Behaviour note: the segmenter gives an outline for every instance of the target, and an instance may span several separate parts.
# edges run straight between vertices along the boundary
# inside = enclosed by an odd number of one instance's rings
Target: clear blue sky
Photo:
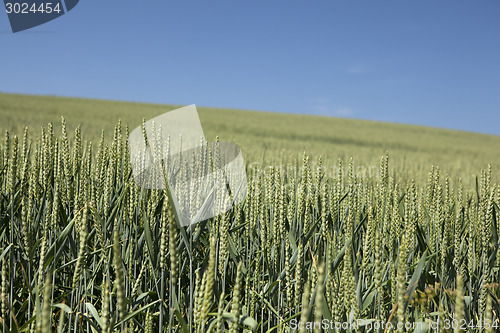
[[[146,102],[223,107],[294,113],[305,113],[426,125],[489,133],[500,135],[500,0],[378,1],[349,1],[345,0],[287,1],[113,1],[83,0],[71,12],[42,26],[12,35],[5,11],[0,11],[0,91],[33,94],[45,94]]]

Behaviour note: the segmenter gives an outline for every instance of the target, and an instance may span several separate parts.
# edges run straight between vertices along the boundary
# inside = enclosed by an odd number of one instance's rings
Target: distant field
[[[118,119],[131,127],[179,106],[167,106],[78,99],[0,94],[1,129],[10,131],[0,142],[0,332],[17,332],[71,332],[295,332],[294,320],[339,323],[357,322],[418,323],[432,327],[430,323],[455,321],[474,332],[498,332],[500,257],[500,190],[498,177],[500,137],[431,128],[335,118],[207,108],[198,110],[207,138],[240,143],[247,165],[247,189],[245,199],[220,215],[187,227],[181,226],[172,191],[142,188],[132,174],[123,134],[111,137]],[[188,181],[203,160],[196,160],[179,174],[180,197],[190,204],[188,211],[197,213],[205,209],[203,192],[220,199],[216,191],[227,189],[213,177],[211,188]],[[71,132],[81,123],[82,137],[70,135],[60,127],[63,114]],[[31,127],[30,141],[13,137],[22,135],[25,126]],[[339,159],[344,162],[341,177],[334,172]],[[55,134],[39,128],[53,122]],[[103,128],[106,134],[103,144],[97,144]],[[221,158],[214,148],[211,161]],[[318,167],[321,156],[325,169]]]
[[[416,126],[329,117],[197,107],[207,140],[213,140],[217,135],[224,141],[236,142],[241,146],[247,161],[263,161],[267,164],[279,164],[284,156],[288,161],[290,156],[301,158],[304,150],[313,157],[321,155],[333,165],[339,158],[347,162],[351,156],[357,165],[368,168],[379,165],[380,158],[387,150],[391,157],[391,161],[400,173],[409,172],[412,177],[418,178],[427,175],[431,165],[438,165],[446,173],[456,177],[475,176],[491,162],[494,167],[500,165],[500,137],[491,135]],[[181,106],[148,104],[60,97],[7,94],[0,93],[0,129],[21,133],[26,125],[32,133],[38,135],[41,126],[51,121],[59,132],[61,114],[66,118],[70,132],[80,123],[84,140],[97,141],[103,129],[107,138],[111,138],[114,126],[120,119],[132,129],[141,124],[143,118],[148,119]]]

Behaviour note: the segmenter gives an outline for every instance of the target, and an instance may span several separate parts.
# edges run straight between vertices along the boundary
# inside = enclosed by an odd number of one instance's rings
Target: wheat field
[[[449,176],[446,169],[421,162],[412,169],[401,172],[400,165],[393,166],[391,152],[380,155],[373,173],[361,168],[355,159],[335,159],[317,154],[283,154],[270,165],[258,154],[247,156],[248,193],[245,200],[220,216],[186,227],[180,226],[166,190],[143,190],[134,183],[127,141],[130,128],[120,121],[111,133],[95,141],[82,139],[85,134],[78,125],[69,133],[64,117],[57,126],[51,123],[33,131],[28,128],[19,136],[6,131],[0,147],[0,223],[1,303],[0,326],[4,332],[304,332],[396,332],[433,331],[439,322],[439,331],[498,332],[499,291],[498,286],[500,259],[497,255],[499,240],[500,189],[495,183],[495,165],[485,164],[477,176],[463,171],[462,177]],[[419,176],[425,166],[426,178]]]

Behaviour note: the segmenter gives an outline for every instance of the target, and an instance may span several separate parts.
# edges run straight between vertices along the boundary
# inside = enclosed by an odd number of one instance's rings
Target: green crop
[[[245,201],[219,216],[188,227],[180,227],[166,191],[139,189],[133,178],[127,148],[128,127],[116,124],[111,141],[103,135],[98,145],[82,139],[85,133],[78,126],[71,136],[63,119],[58,134],[50,124],[34,137],[27,129],[21,139],[6,132],[0,148],[0,220],[1,302],[0,327],[5,332],[27,331],[86,332],[157,332],[226,331],[289,332],[294,322],[346,322],[360,320],[384,322],[445,322],[454,318],[465,321],[470,331],[482,331],[476,325],[496,322],[499,309],[499,203],[500,193],[492,167],[487,165],[479,177],[464,173],[461,179],[446,176],[446,170],[427,165],[428,179],[410,176],[419,173],[422,166],[402,171],[390,165],[389,155],[382,156],[377,174],[370,176],[357,173],[354,159],[347,164],[305,154],[301,158],[283,157],[279,163],[269,167],[252,163],[260,160],[256,154],[247,159],[248,191]],[[331,175],[332,166],[339,172]]]

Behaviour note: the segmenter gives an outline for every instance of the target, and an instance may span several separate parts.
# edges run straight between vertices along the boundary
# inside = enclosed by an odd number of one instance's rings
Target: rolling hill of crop
[[[0,129],[8,131],[0,142],[0,331],[75,332],[242,332],[291,332],[308,322],[363,325],[378,322],[394,325],[418,323],[427,327],[459,325],[475,332],[498,332],[500,301],[499,274],[500,197],[498,172],[500,137],[431,128],[347,119],[208,108],[198,109],[206,137],[240,144],[247,163],[247,178],[210,178],[205,184],[196,176],[201,164],[208,161],[209,170],[222,158],[217,146],[200,159],[189,159],[178,174],[175,188],[149,189],[133,173],[126,146],[125,123],[133,128],[148,119],[178,107],[81,99],[0,94]],[[248,188],[244,197],[229,207],[221,203],[233,201],[222,179],[241,179],[238,188]],[[213,199],[223,210],[201,221],[195,220]],[[179,211],[189,217],[188,226],[180,223]],[[71,135],[79,123],[82,131]],[[101,129],[107,134],[101,142]]]
[[[356,164],[367,169],[379,165],[380,157],[389,151],[393,166],[397,166],[399,172],[408,172],[415,178],[426,176],[432,165],[438,166],[446,173],[453,177],[475,176],[490,163],[494,166],[500,165],[500,136],[418,126],[330,117],[198,107],[199,114],[206,137],[211,141],[218,135],[222,141],[231,141],[239,144],[247,161],[276,165],[291,155],[300,159],[304,151],[313,157],[321,155],[333,164],[342,158],[346,163],[351,156]],[[0,129],[22,135],[24,127],[28,126],[32,134],[38,135],[41,127],[52,121],[57,132],[60,128],[60,118],[64,115],[71,133],[77,125],[81,125],[83,139],[98,142],[103,129],[107,138],[111,138],[114,127],[120,119],[132,129],[141,124],[143,118],[151,118],[179,107],[179,105],[164,105],[46,96],[37,96],[0,93]]]

